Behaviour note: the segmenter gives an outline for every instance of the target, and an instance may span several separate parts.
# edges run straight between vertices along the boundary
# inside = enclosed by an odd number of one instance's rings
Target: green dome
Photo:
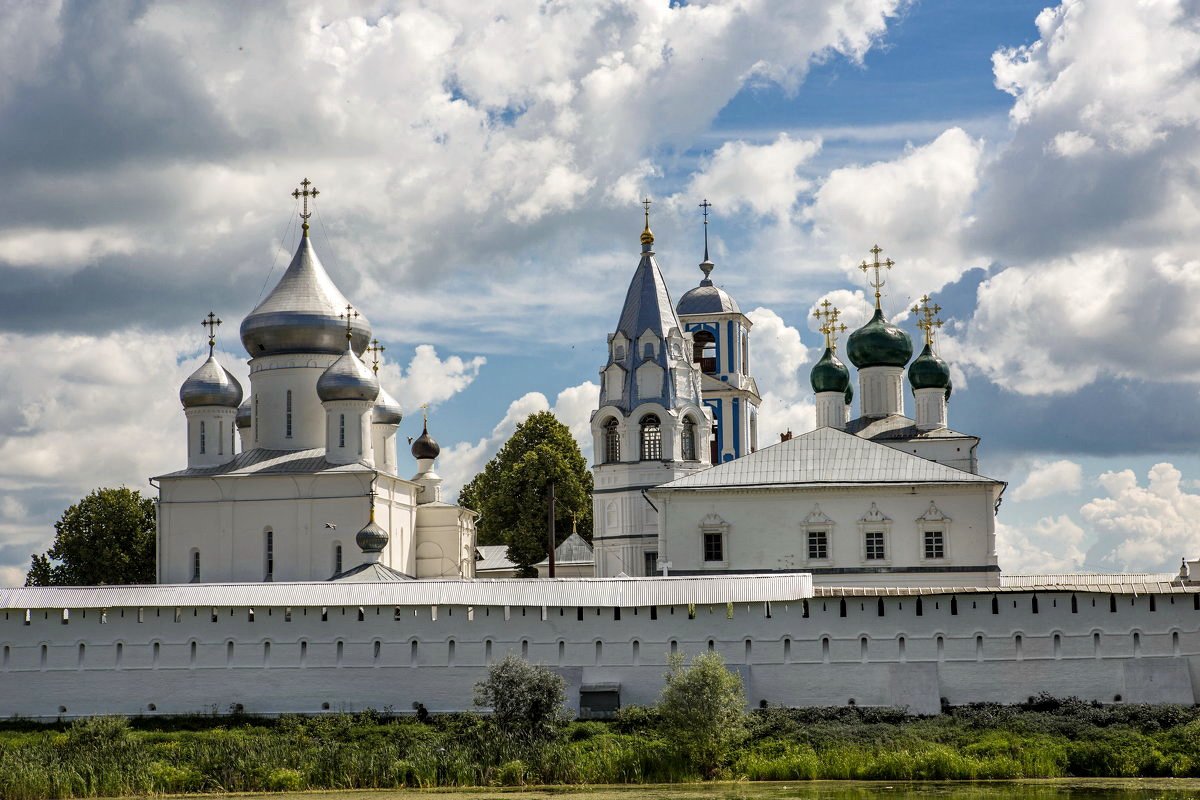
[[[912,356],[912,342],[907,333],[885,320],[881,310],[877,308],[871,320],[865,325],[851,334],[848,340],[847,352],[852,363],[860,369],[879,366],[904,367]]]
[[[827,347],[822,357],[813,367],[810,376],[811,385],[815,393],[832,392],[843,392],[849,387],[849,372],[843,363],[832,353],[831,349]]]
[[[852,384],[848,382],[846,388],[844,395],[845,401],[845,405],[849,406],[852,402],[854,397],[854,391],[852,387]]]
[[[908,378],[913,390],[934,388],[946,390],[948,399],[951,387],[951,379],[949,367],[945,362],[932,352],[930,345],[926,344],[919,356],[913,361],[908,370]]]

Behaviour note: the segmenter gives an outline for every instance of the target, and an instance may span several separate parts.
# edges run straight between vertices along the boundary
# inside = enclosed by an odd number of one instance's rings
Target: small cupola
[[[874,271],[874,279],[868,283],[874,289],[875,307],[873,316],[865,325],[852,333],[847,340],[847,353],[850,360],[859,370],[860,394],[863,417],[882,417],[903,414],[903,369],[911,358],[913,349],[909,334],[886,320],[881,307],[881,289],[885,283],[883,274],[895,265],[890,258],[882,261],[878,258],[883,249],[876,245],[871,248],[874,259],[873,263],[862,262],[859,267],[865,272]]]
[[[934,351],[934,332],[944,324],[936,315],[942,310],[938,304],[930,305],[930,297],[926,294],[912,310],[918,317],[918,326],[925,335],[925,345],[919,356],[909,366],[908,377],[916,405],[916,423],[919,430],[931,430],[947,427],[947,406],[952,390],[951,374],[948,365]]]
[[[188,421],[188,467],[208,467],[220,465],[232,460],[235,454],[235,418],[243,397],[243,390],[236,378],[215,360],[215,331],[222,321],[212,311],[201,324],[209,329],[208,343],[209,351],[207,360],[185,380],[178,393]]]
[[[819,331],[825,336],[825,352],[810,371],[810,383],[815,395],[817,428],[826,427],[844,428],[845,416],[846,394],[850,387],[849,371],[836,355],[838,334],[846,330],[846,326],[839,321],[841,311],[825,299],[813,313],[819,324]]]
[[[390,535],[375,520],[374,504],[372,502],[369,521],[355,536],[356,543],[369,561],[377,561],[390,541]]]
[[[426,410],[422,434],[412,443],[411,452],[418,465],[418,473],[411,479],[420,486],[417,495],[417,503],[421,505],[441,501],[441,486],[443,479],[436,473],[434,464],[440,453],[440,447],[428,431],[428,419]]]
[[[374,407],[380,392],[380,385],[374,372],[361,361],[354,349],[353,320],[358,314],[348,305],[342,317],[346,320],[345,335],[345,352],[322,373],[316,384],[317,394],[326,411],[326,458],[330,463],[339,464],[362,462],[374,465],[371,426]]]

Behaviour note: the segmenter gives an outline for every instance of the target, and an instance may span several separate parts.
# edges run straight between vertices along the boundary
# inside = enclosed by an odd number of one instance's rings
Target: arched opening
[[[611,418],[604,424],[604,463],[619,463],[621,459],[619,423],[616,418]]]
[[[653,414],[647,414],[640,419],[641,446],[640,460],[660,460],[662,456],[662,446],[661,427],[659,417]]]
[[[334,543],[334,574],[336,575],[343,572],[343,546],[339,543]]]
[[[193,549],[191,553],[191,582],[198,582],[200,579],[200,567],[201,563],[200,558],[200,553],[198,549]]]
[[[272,581],[274,574],[274,543],[273,530],[269,527],[264,530],[264,581]]]
[[[686,461],[693,461],[697,460],[696,434],[697,428],[696,424],[691,417],[685,417],[682,428],[681,437],[681,449],[682,459]]]
[[[694,333],[693,339],[694,343],[693,356],[693,361],[699,364],[702,371],[708,374],[717,373],[717,345],[715,336],[711,332],[702,330]]]
[[[199,454],[205,454],[206,450],[206,432],[205,421],[201,420],[199,424]]]

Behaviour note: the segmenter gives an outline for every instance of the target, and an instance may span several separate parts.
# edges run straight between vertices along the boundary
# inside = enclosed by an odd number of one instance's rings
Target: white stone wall
[[[255,714],[394,708],[407,713],[419,701],[435,712],[470,709],[473,684],[485,674],[487,664],[511,651],[552,667],[567,678],[570,702],[577,703],[580,684],[619,682],[622,705],[654,703],[660,693],[667,654],[675,649],[691,655],[713,648],[745,679],[748,704],[813,705],[905,705],[915,712],[936,713],[942,698],[954,704],[978,701],[1019,702],[1040,692],[1107,702],[1195,702],[1200,666],[1200,605],[1195,594],[1123,595],[1060,592],[816,598],[785,603],[621,608],[440,606],[402,607],[149,608],[5,610],[0,620],[0,715],[43,718],[104,714],[227,713],[236,706]]]
[[[298,450],[324,447],[326,438],[325,412],[316,393],[316,384],[324,370],[336,360],[338,356],[325,354],[297,354],[293,355],[276,355],[254,358],[250,361],[251,403],[253,432],[248,450],[257,447],[275,450]],[[286,397],[289,389],[292,393],[292,425],[291,436],[287,436],[286,415]]]

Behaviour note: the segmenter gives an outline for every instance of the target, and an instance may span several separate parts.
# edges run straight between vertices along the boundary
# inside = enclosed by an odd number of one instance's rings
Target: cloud
[[[407,368],[401,374],[398,366],[380,368],[385,377],[384,386],[388,385],[388,377],[392,378],[391,384],[396,387],[393,393],[407,413],[414,413],[424,404],[435,406],[464,390],[473,382],[486,362],[486,358],[479,356],[467,359],[454,355],[441,359],[432,345],[423,344],[416,347]]]
[[[806,366],[815,354],[802,342],[799,329],[785,323],[779,315],[770,309],[759,307],[746,314],[752,323],[749,368],[760,388],[762,402],[759,408],[758,441],[759,447],[764,447],[776,441],[776,435],[789,430],[797,434],[813,429],[815,425],[815,411]]]
[[[1088,550],[1087,559],[1089,564],[1101,569],[1121,571],[1136,570],[1173,572],[1181,557],[1194,558],[1200,551],[1200,532],[1194,523],[1200,514],[1200,495],[1186,491],[1183,485],[1181,472],[1170,463],[1158,463],[1149,470],[1147,484],[1142,486],[1131,469],[1103,473],[1098,479],[1107,496],[1093,499],[1080,509],[1081,516],[1094,532],[1097,539]]]
[[[741,140],[727,142],[702,164],[700,171],[693,173],[687,189],[671,200],[691,207],[695,197],[719,198],[723,208],[732,211],[745,208],[760,216],[786,217],[797,203],[799,194],[810,186],[809,181],[799,175],[798,170],[820,150],[820,140],[793,140],[786,134],[780,134],[772,144],[754,145]]]
[[[1031,467],[1025,481],[1012,492],[1011,497],[1013,501],[1024,501],[1037,499],[1062,493],[1073,493],[1079,491],[1082,485],[1082,467],[1078,463],[1064,459],[1051,462],[1035,461]]]
[[[1009,574],[1037,574],[1078,572],[1084,560],[1085,553],[1082,548],[1085,535],[1084,530],[1066,515],[1042,517],[1029,531],[999,522],[996,523],[997,557],[1002,570]]]

